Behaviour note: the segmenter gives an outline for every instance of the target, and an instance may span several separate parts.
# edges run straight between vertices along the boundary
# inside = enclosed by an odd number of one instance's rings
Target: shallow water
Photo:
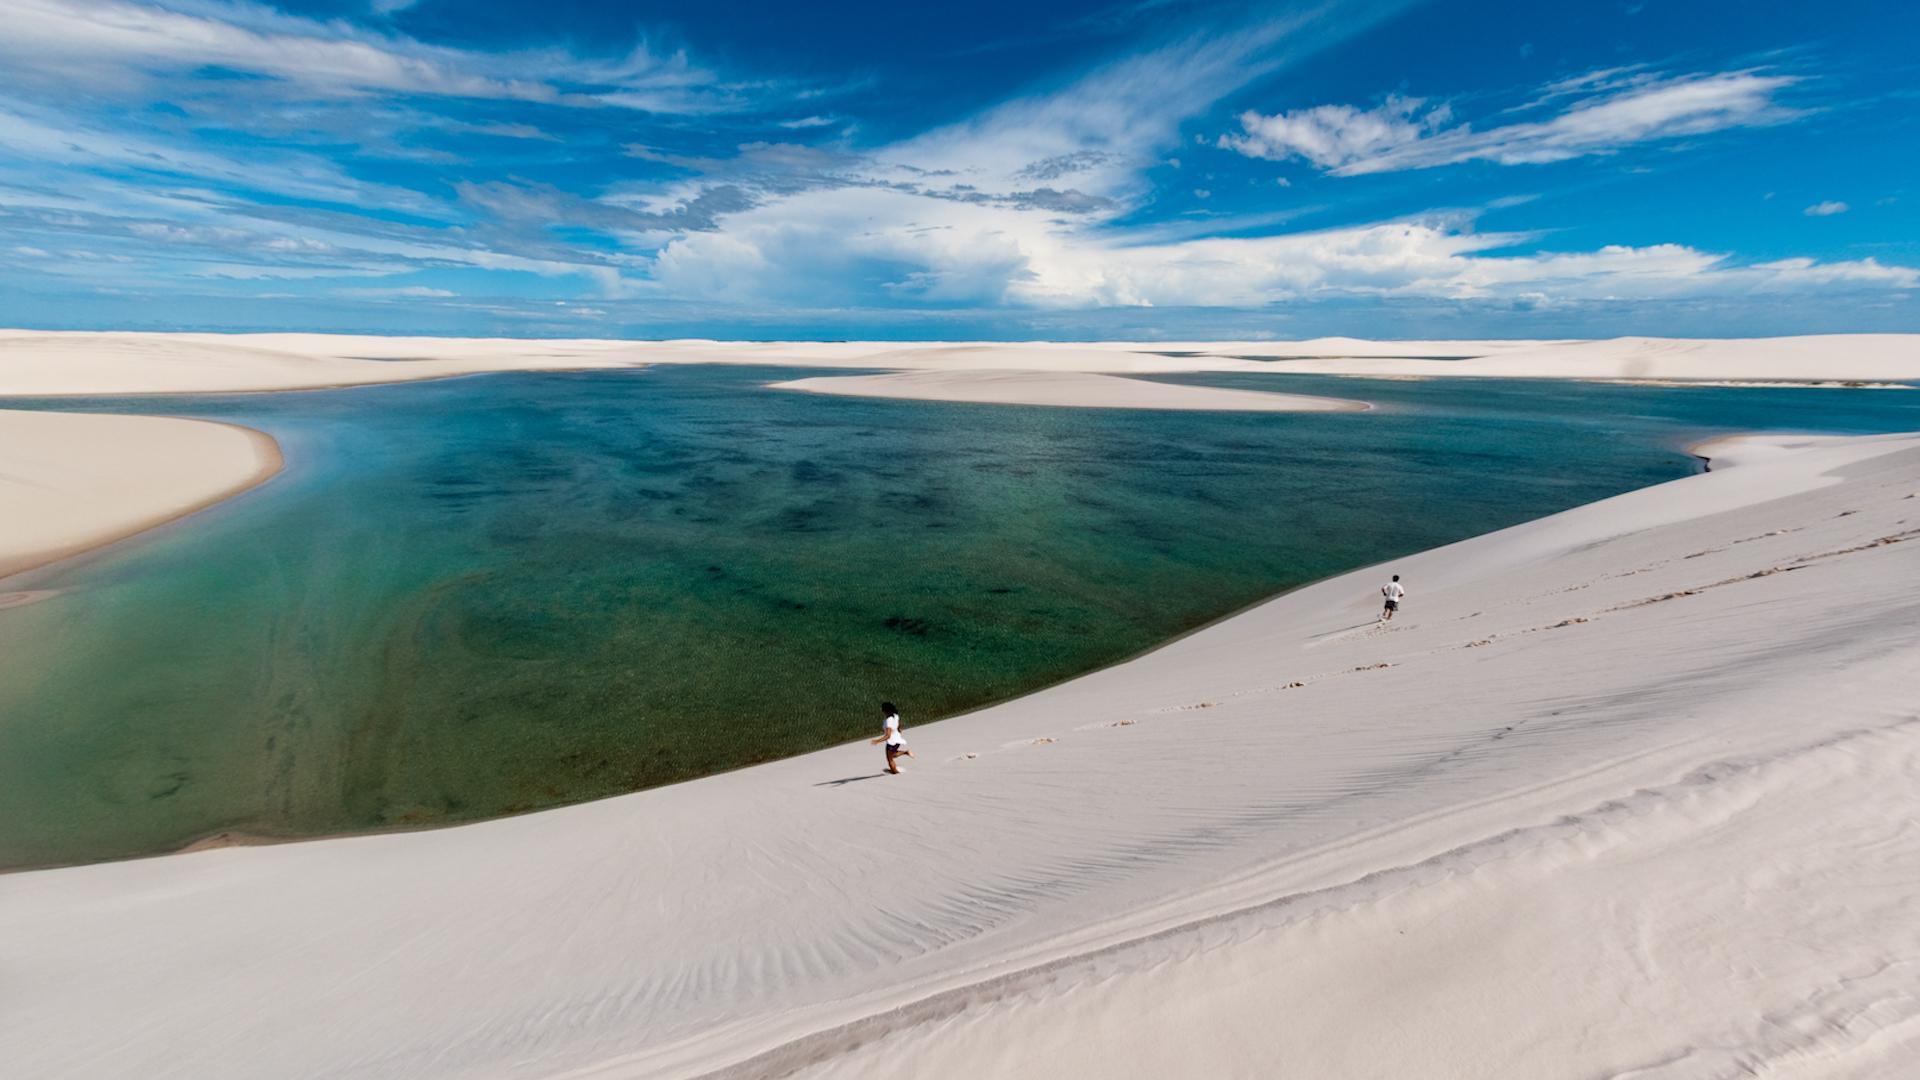
[[[78,861],[160,851],[224,829],[276,837],[446,822],[519,811],[666,783],[839,742],[876,728],[879,698],[900,702],[911,727],[1110,663],[1281,589],[1693,471],[1685,443],[1726,430],[1886,431],[1920,429],[1920,394],[1895,391],[1651,388],[1512,381],[1402,382],[1252,374],[1172,380],[1365,398],[1382,406],[1369,414],[1232,414],[1053,409],[833,398],[764,390],[787,370],[666,366],[639,371],[499,376],[317,393],[23,403],[35,407],[207,416],[259,427],[281,440],[290,466],[266,486],[178,525],[24,580],[57,596],[0,612],[0,867]]]

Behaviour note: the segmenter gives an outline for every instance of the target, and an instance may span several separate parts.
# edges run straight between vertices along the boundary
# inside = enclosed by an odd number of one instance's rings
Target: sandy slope
[[[202,421],[155,417],[0,410],[0,539],[0,577],[128,536],[211,504],[265,480],[281,468],[280,451],[272,438],[247,428]]]
[[[0,877],[8,1005],[0,1014],[0,1058],[30,1077],[615,1077],[701,1074],[1148,1076],[1716,1076],[1768,1068],[1793,1076],[1889,1075],[1920,1038],[1920,683],[1920,435],[1812,443],[1771,453],[1743,444],[1747,462],[1399,561],[1412,593],[1392,627],[1374,625],[1379,569],[1313,585],[1121,666],[960,719],[907,731],[917,757],[906,777],[884,778],[864,743],[586,806],[447,830],[241,849]]]

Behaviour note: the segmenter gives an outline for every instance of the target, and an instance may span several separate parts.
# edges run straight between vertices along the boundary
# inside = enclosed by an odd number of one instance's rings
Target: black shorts
[[[896,755],[905,751],[904,743],[898,744],[889,743],[885,745],[885,751],[889,757]]]
[[[1398,606],[1398,600],[1389,599],[1385,601],[1385,610],[1397,610]]]

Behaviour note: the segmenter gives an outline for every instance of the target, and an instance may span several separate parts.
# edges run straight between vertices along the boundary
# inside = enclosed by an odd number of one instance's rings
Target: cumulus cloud
[[[1338,176],[1428,168],[1480,159],[1506,165],[1537,164],[1612,153],[1636,144],[1789,121],[1802,114],[1777,102],[1778,92],[1799,81],[1794,77],[1746,71],[1668,76],[1612,69],[1549,85],[1532,107],[1559,110],[1545,119],[1510,122],[1479,130],[1468,124],[1452,125],[1450,107],[1413,98],[1390,98],[1378,107],[1323,106],[1271,115],[1250,111],[1240,117],[1243,133],[1221,136],[1218,145],[1250,156],[1277,159],[1300,157]]]
[[[1820,202],[1806,207],[1803,213],[1807,216],[1821,217],[1830,216],[1846,213],[1850,208],[1846,202],[1829,200]]]
[[[1450,109],[1444,105],[1427,108],[1424,99],[1390,96],[1383,104],[1367,111],[1344,105],[1327,105],[1270,116],[1247,110],[1239,118],[1245,133],[1223,135],[1217,145],[1252,157],[1279,160],[1297,156],[1326,169],[1335,169],[1416,142],[1435,131],[1450,118]]]
[[[1920,271],[1866,260],[1827,262],[1799,258],[1745,266],[1728,256],[1677,244],[1613,246],[1578,252],[1501,253],[1536,239],[1525,235],[1475,232],[1467,218],[1402,221],[1253,238],[1208,237],[1134,246],[1002,204],[932,206],[916,195],[819,192],[749,212],[720,232],[681,238],[661,252],[654,274],[656,285],[677,296],[724,295],[728,300],[801,302],[825,306],[870,303],[876,293],[923,303],[968,302],[1045,309],[1125,307],[1261,307],[1303,300],[1363,297],[1419,297],[1459,301],[1540,302],[1804,293],[1851,289],[1909,289],[1920,285]]]
[[[1592,251],[1497,254],[1529,237],[1472,232],[1467,221],[1399,221],[1260,238],[1209,238],[1168,245],[1102,249],[1096,245],[1059,249],[1050,257],[1028,261],[1024,279],[1010,283],[1009,298],[1042,306],[1142,306],[1255,307],[1317,297],[1422,297],[1472,301],[1508,300],[1520,297],[1549,300],[1633,299],[1815,291],[1833,288],[1911,288],[1920,283],[1920,271],[1865,260],[1824,264],[1806,258],[1742,267],[1727,256],[1675,244],[1607,246]]]

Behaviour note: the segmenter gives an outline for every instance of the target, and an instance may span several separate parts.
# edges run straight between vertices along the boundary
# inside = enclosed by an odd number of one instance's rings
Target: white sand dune
[[[304,334],[217,335],[195,334],[44,332],[0,330],[0,395],[57,396],[274,391],[397,382],[505,370],[575,369],[628,366],[618,354],[630,345],[620,342],[407,338]]]
[[[1016,405],[1227,411],[1365,411],[1366,403],[1316,396],[1160,383],[1091,372],[990,369],[986,370],[915,370],[865,375],[803,378],[769,384],[775,388],[840,395]]]
[[[282,460],[274,439],[253,430],[211,422],[157,417],[0,410],[0,565],[0,578],[129,536],[211,504],[262,482],[280,469]]]
[[[811,379],[805,390],[873,395],[875,387],[915,388],[920,396],[941,400],[982,400],[983,372],[1130,375],[1223,372],[1309,373],[1409,377],[1453,376],[1701,381],[1920,381],[1920,335],[1840,335],[1742,340],[1616,339],[1605,341],[1362,341],[1337,337],[1298,342],[1054,343],[747,342],[405,338],[309,334],[245,335],[0,331],[0,394],[53,396],[284,390],[394,382],[497,371],[614,368],[676,363],[713,363],[938,373],[954,377],[913,380]],[[1112,380],[1060,379],[1031,403],[1163,408],[1172,397],[1117,390]]]
[[[0,1060],[21,1077],[357,1077],[938,1076],[1892,1076],[1920,1049],[1920,602],[1920,437],[1753,441],[1714,449],[1739,464],[1307,587],[1120,666],[960,719],[907,729],[916,756],[904,777],[877,776],[877,751],[862,743],[595,804],[439,831],[246,848],[0,877],[7,1006],[0,1010]],[[1376,625],[1377,584],[1391,568],[1411,590],[1401,619]]]

